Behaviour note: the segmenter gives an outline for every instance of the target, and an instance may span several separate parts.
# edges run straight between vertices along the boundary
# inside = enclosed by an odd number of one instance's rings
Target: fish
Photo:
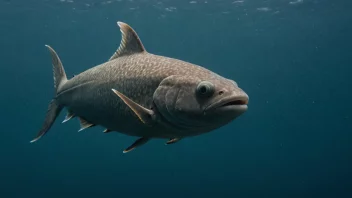
[[[165,145],[176,143],[183,139],[198,136],[215,130],[228,124],[247,111],[249,98],[245,91],[241,89],[234,80],[222,76],[202,66],[185,61],[148,52],[134,29],[126,23],[119,21],[117,22],[122,38],[116,51],[104,62],[75,75],[68,79],[61,61],[55,50],[50,45],[45,45],[50,52],[53,70],[55,95],[51,99],[41,128],[31,143],[36,142],[50,130],[57,117],[65,107],[67,114],[62,122],[65,123],[74,118],[78,118],[80,125],[79,132],[95,126],[105,127],[104,133],[116,132],[134,137],[138,139],[125,149],[123,153],[129,152],[145,144],[153,139],[166,139]]]

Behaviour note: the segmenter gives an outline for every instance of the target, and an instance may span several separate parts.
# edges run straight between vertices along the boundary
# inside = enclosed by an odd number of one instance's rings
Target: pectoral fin
[[[130,146],[123,151],[123,153],[125,153],[129,152],[138,147],[145,144],[146,143],[151,139],[149,138],[141,137],[143,138],[140,138],[137,140]]]
[[[113,92],[122,99],[125,104],[129,106],[131,110],[135,113],[142,122],[146,124],[152,124],[154,121],[154,112],[136,103],[118,91],[114,89],[112,89]]]

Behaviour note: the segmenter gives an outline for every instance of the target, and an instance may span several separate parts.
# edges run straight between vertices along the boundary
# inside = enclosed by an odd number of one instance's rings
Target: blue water
[[[352,65],[352,2],[347,0],[242,0],[195,0],[131,0],[109,1],[87,0],[21,0],[0,0],[0,65],[1,87],[0,108],[1,112],[0,155],[0,198],[21,197],[129,197],[177,198],[184,197],[235,198],[334,197],[339,198],[352,197],[352,119],[351,115]],[[108,60],[120,43],[121,35],[116,24],[117,20],[128,23],[137,31],[147,51],[196,63],[234,80],[246,91],[250,98],[248,111],[233,122],[208,134],[182,140],[176,144],[165,146],[163,140],[155,140],[125,155],[121,152],[136,139],[117,133],[103,134],[100,126],[77,133],[80,124],[75,120],[61,124],[65,114],[64,110],[48,134],[34,144],[29,143],[40,129],[48,104],[54,94],[50,55],[44,45],[49,43],[58,53],[69,77]]]

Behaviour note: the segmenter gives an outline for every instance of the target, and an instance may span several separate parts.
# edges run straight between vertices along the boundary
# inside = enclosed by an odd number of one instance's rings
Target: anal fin
[[[104,133],[108,133],[112,131],[113,130],[107,129],[106,129],[102,132]]]
[[[140,146],[145,144],[146,143],[150,140],[150,138],[142,137],[137,140],[130,146],[123,151],[123,153],[126,153],[131,151]]]
[[[167,145],[172,144],[177,142],[182,138],[172,138],[168,140],[165,144]]]
[[[75,116],[73,112],[69,111],[68,111],[66,116],[64,120],[61,122],[64,123],[68,121],[74,117]]]
[[[80,124],[81,128],[77,131],[79,132],[85,129],[95,126],[95,124],[90,123],[84,119],[80,117],[79,116]]]

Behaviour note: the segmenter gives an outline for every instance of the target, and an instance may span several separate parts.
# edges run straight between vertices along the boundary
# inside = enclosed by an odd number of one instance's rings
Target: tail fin
[[[63,84],[67,81],[67,78],[61,61],[57,54],[50,46],[46,45],[46,46],[49,50],[51,54],[52,60],[53,70],[54,82],[55,90],[56,90],[54,99],[52,99],[49,105],[43,125],[41,129],[37,135],[31,142],[32,143],[38,140],[49,131],[55,120],[61,111],[63,107],[60,105],[56,99],[56,95],[61,88]]]
[[[50,129],[56,118],[62,109],[57,103],[55,99],[54,99],[50,102],[46,115],[45,120],[41,129],[37,135],[34,139],[29,142],[32,143],[38,140],[44,135],[46,134],[49,129]]]
[[[62,63],[59,57],[56,52],[55,52],[53,48],[52,49],[49,45],[45,45],[49,50],[51,54],[52,60],[53,70],[54,82],[54,86],[56,90],[56,94],[61,87],[67,80],[66,74],[63,67]]]

